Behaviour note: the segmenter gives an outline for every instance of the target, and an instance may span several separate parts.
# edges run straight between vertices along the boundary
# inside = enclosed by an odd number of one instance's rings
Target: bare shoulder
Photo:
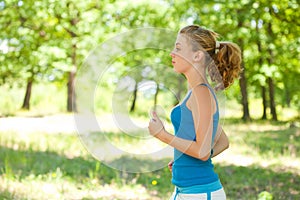
[[[206,101],[210,99],[210,92],[208,87],[203,85],[199,85],[195,87],[194,87],[192,91],[191,100],[197,102],[202,101]]]
[[[194,97],[198,97],[199,96],[203,97],[203,95],[208,97],[210,96],[210,92],[208,87],[204,85],[198,85],[192,89],[192,94],[194,94]]]
[[[195,106],[202,102],[205,104],[209,103],[210,101],[210,92],[208,87],[203,85],[198,85],[192,89],[192,92],[190,97],[187,102],[187,107],[190,109]]]

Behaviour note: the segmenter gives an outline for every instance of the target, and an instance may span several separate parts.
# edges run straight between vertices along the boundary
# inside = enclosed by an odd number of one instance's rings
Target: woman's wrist
[[[166,132],[164,127],[162,127],[160,131],[159,131],[153,136],[161,140]]]
[[[171,142],[174,138],[173,138],[174,136],[168,132],[163,128],[156,136],[159,140],[167,144],[170,144]]]

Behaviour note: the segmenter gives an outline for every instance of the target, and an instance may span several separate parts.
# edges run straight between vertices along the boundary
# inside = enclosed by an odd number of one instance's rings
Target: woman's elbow
[[[203,153],[201,154],[200,152],[197,158],[203,161],[207,161],[210,157],[211,156],[211,152],[204,154]]]
[[[230,144],[229,145],[229,140],[227,138],[227,141],[225,145],[225,149],[224,150],[229,148]]]

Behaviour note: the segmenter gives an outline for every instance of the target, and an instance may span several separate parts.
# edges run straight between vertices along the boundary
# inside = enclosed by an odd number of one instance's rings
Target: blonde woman
[[[168,144],[174,147],[174,161],[168,164],[172,172],[172,183],[176,186],[171,199],[174,200],[186,199],[191,200],[225,200],[226,196],[223,187],[217,174],[215,173],[211,158],[217,155],[230,146],[228,140],[222,128],[219,124],[219,113],[218,102],[214,90],[209,84],[207,79],[206,72],[208,71],[213,81],[220,81],[217,85],[217,89],[225,89],[229,87],[238,76],[240,71],[241,55],[240,49],[236,44],[228,42],[218,42],[218,34],[210,30],[201,27],[197,25],[192,25],[182,28],[179,32],[175,43],[175,47],[171,54],[173,67],[176,72],[181,73],[185,76],[189,87],[189,91],[181,103],[174,107],[171,113],[171,120],[174,127],[175,135],[171,134],[166,131],[162,122],[154,111],[153,117],[150,121],[148,127],[150,134],[163,142]]]

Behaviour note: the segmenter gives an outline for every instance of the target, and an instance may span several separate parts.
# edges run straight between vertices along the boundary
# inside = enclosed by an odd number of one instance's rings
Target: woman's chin
[[[177,73],[181,73],[174,67],[173,66],[173,71]]]
[[[183,71],[175,67],[173,67],[174,72],[179,73],[179,74],[183,73]]]

